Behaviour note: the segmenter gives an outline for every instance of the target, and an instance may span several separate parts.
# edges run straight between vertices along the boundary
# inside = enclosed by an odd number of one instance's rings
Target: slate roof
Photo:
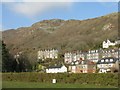
[[[109,53],[114,52],[118,52],[118,49],[106,49],[101,51],[103,52],[101,53],[106,53],[111,52]]]
[[[47,68],[60,68],[64,65],[58,65],[56,66],[50,66]]]
[[[108,58],[103,58],[96,63],[99,64],[104,64],[115,63],[118,59],[119,58],[110,57],[106,57]],[[108,59],[108,62],[106,62],[106,59]],[[113,61],[110,61],[110,59],[113,59]],[[101,60],[104,60],[104,62],[101,62]]]
[[[71,62],[70,66],[81,65],[97,65],[93,63],[94,64],[90,63],[92,61],[88,60],[81,60],[83,61],[78,63],[80,64],[75,64],[75,62],[73,62],[73,65]],[[82,62],[83,62],[83,63],[82,64]]]
[[[90,63],[93,61],[88,60],[84,60],[83,64],[81,61],[80,65],[96,65],[94,63]]]
[[[119,39],[114,40],[116,41],[120,41],[120,37]]]

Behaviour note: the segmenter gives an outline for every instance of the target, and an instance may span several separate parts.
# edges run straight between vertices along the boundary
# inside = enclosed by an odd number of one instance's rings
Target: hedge
[[[58,74],[50,73],[52,74],[44,73],[3,73],[2,76],[3,82],[4,80],[7,81],[21,81],[36,82],[49,82],[51,83],[53,78],[57,79],[57,82],[60,83],[66,83],[81,84],[89,84],[93,85],[91,84],[96,85],[107,85],[114,86],[118,87],[118,80],[119,74],[117,73],[74,73],[76,74],[70,73],[56,73]]]

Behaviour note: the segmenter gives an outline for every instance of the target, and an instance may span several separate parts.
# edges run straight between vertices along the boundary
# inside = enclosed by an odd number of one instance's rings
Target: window
[[[110,60],[106,59],[105,61],[108,62]]]
[[[110,64],[109,63],[109,67],[112,67],[114,65]]]
[[[108,65],[105,65],[105,67],[108,67]]]
[[[102,65],[101,63],[100,67],[104,66]]]
[[[84,61],[82,61],[81,64],[84,64]]]
[[[113,59],[110,59],[110,62],[113,62]]]
[[[85,73],[87,73],[87,70],[84,70]]]
[[[111,67],[111,65],[108,66]]]
[[[42,57],[37,57],[40,59]]]
[[[86,66],[83,66],[83,68],[86,68]]]
[[[110,71],[110,69],[107,69],[107,71]]]
[[[100,72],[102,72],[102,69],[100,69]]]
[[[101,62],[104,62],[104,60],[101,60]]]
[[[98,58],[98,56],[95,57]]]
[[[76,69],[76,67],[74,66],[72,66],[72,69]]]

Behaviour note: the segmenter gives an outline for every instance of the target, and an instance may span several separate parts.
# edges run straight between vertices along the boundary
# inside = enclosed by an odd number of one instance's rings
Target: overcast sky
[[[65,20],[72,19],[76,19],[81,20],[93,18],[105,15],[116,12],[118,12],[118,2],[15,2],[14,1],[12,2],[2,2],[2,4],[0,4],[0,7],[2,7],[2,14],[0,14],[0,17],[2,17],[2,22],[0,24],[0,28],[4,27],[3,28],[3,30],[11,29],[15,29],[21,27],[27,27],[32,25],[32,24],[42,20],[57,19],[61,19]],[[101,0],[96,0],[99,1],[103,1]]]

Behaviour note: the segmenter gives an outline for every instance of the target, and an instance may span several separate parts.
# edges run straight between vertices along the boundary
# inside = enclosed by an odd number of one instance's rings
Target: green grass
[[[8,81],[3,81],[2,83],[2,87],[5,88],[115,88],[117,87],[109,86],[103,86],[91,85],[87,85],[73,84],[64,84],[58,83],[54,84],[52,83],[48,83],[34,82],[22,82]]]

